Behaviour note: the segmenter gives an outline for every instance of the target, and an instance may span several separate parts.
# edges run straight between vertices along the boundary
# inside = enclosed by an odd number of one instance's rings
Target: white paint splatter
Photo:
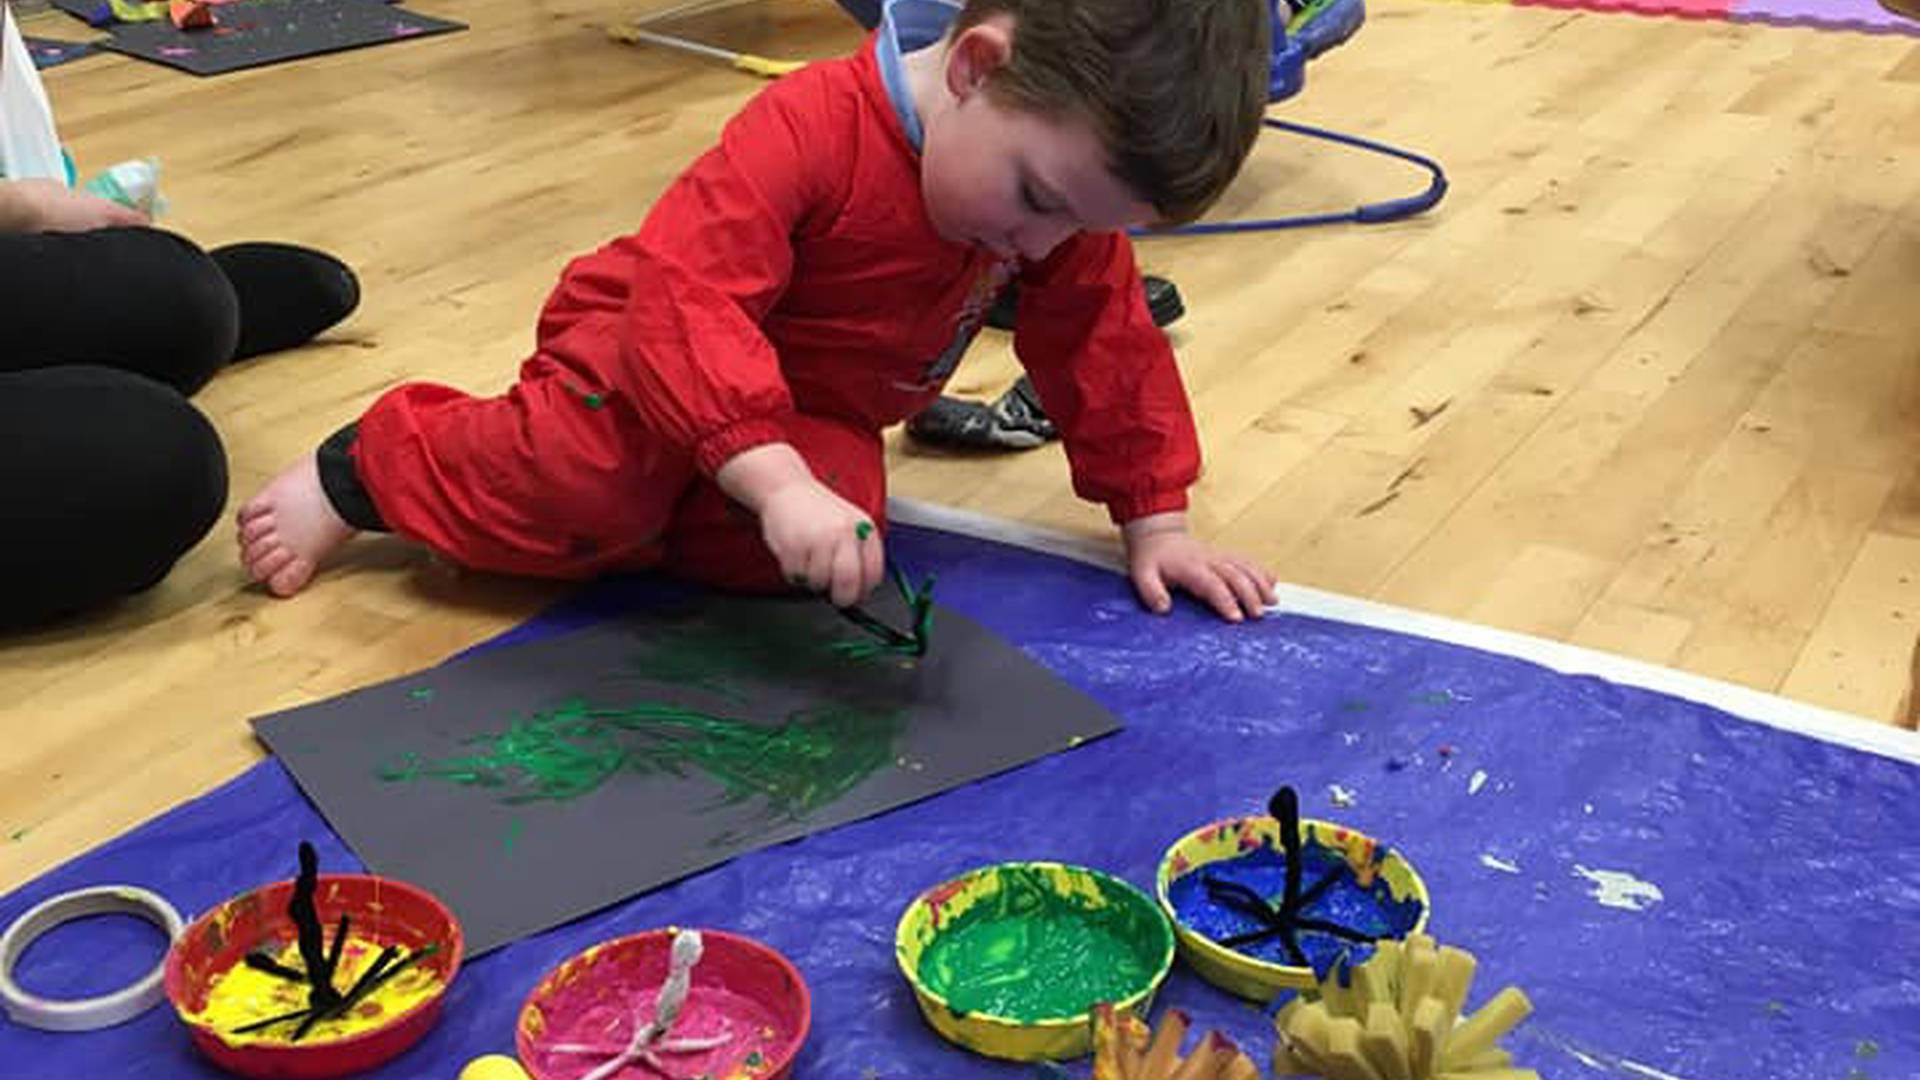
[[[1354,807],[1357,801],[1357,794],[1352,790],[1337,784],[1329,784],[1328,789],[1329,795],[1333,805],[1340,808]]]
[[[1520,874],[1520,868],[1517,864],[1500,859],[1490,854],[1484,853],[1479,856],[1480,863],[1485,867],[1510,874]]]
[[[1488,780],[1488,774],[1483,770],[1476,770],[1469,779],[1468,789],[1470,795],[1477,795]]]
[[[1349,746],[1356,745],[1360,738],[1359,734],[1351,732],[1343,732],[1342,735],[1344,743]]]
[[[1621,1059],[1618,1063],[1618,1067],[1623,1071],[1630,1072],[1647,1077],[1651,1080],[1682,1080],[1682,1078],[1670,1073],[1626,1059]]]
[[[1596,886],[1591,894],[1602,906],[1637,912],[1644,911],[1665,898],[1662,890],[1654,883],[1640,880],[1630,873],[1611,870],[1593,870],[1577,865],[1574,869],[1576,874],[1587,879]]]
[[[1594,806],[1589,803],[1584,805],[1584,810],[1585,814],[1590,815],[1594,814],[1595,810]]]

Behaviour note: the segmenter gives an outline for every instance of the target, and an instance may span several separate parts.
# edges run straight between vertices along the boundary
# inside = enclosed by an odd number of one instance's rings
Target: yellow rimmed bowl
[[[1162,859],[1156,875],[1155,897],[1174,930],[1182,958],[1205,980],[1240,997],[1265,1004],[1283,992],[1313,988],[1318,983],[1312,968],[1274,962],[1219,943],[1184,918],[1178,902],[1200,883],[1197,875],[1219,864],[1251,858],[1264,859],[1260,852],[1274,853],[1275,861],[1284,868],[1280,821],[1270,816],[1260,815],[1218,820],[1189,832],[1173,844]],[[1379,905],[1386,938],[1403,939],[1407,934],[1426,931],[1432,909],[1428,887],[1413,865],[1398,850],[1383,849],[1369,835],[1338,823],[1304,818],[1300,823],[1305,884],[1309,885],[1338,859],[1372,882],[1364,891]],[[1277,881],[1265,894],[1276,897],[1281,891]]]
[[[978,868],[927,889],[908,906],[896,929],[896,958],[929,1025],[951,1042],[986,1056],[1020,1061],[1067,1060],[1092,1052],[1091,1008],[1103,1001],[1144,1016],[1176,955],[1171,923],[1145,892],[1123,880],[1093,869],[1052,862],[1005,862]]]

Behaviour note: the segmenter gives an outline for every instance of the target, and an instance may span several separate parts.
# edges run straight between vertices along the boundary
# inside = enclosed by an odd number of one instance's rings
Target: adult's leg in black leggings
[[[181,394],[148,379],[100,367],[67,366],[0,374],[0,561],[0,628],[16,629],[97,607],[154,585],[208,532],[223,510],[228,484],[225,454],[212,425]]]
[[[80,233],[0,234],[0,372],[73,364],[95,365],[133,372],[164,383],[184,394],[193,394],[233,357],[240,330],[239,306],[234,288],[215,261],[187,239],[152,228],[112,228]]]

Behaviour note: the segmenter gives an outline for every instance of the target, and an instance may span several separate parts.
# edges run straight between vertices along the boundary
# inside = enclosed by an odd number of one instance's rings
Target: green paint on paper
[[[433,700],[435,692],[432,688],[426,687],[414,689],[410,691],[410,696],[413,700],[421,702],[429,702]]]
[[[388,782],[430,778],[497,791],[503,803],[518,804],[544,800],[565,801],[587,795],[620,772],[686,777],[697,772],[721,785],[720,806],[761,799],[767,820],[795,820],[837,800],[897,757],[892,745],[905,729],[905,714],[829,706],[800,710],[778,726],[764,726],[675,706],[656,704],[613,709],[574,702],[515,721],[506,731],[469,740],[477,752],[428,761],[410,753],[378,772]]]
[[[798,618],[786,616],[776,608],[765,619],[747,623],[719,624],[696,619],[646,641],[646,650],[632,661],[633,672],[653,682],[702,690],[738,703],[747,699],[740,687],[755,682],[777,685],[823,685],[863,657],[845,655],[836,645],[846,643],[835,636],[824,636]]]
[[[511,855],[515,849],[516,845],[524,830],[524,823],[521,819],[516,817],[509,822],[507,833],[503,845],[505,853]]]
[[[1144,991],[1165,954],[1168,932],[1156,912],[1129,899],[1110,896],[1099,906],[1087,896],[1063,896],[1052,887],[1046,872],[1018,866],[995,868],[999,891],[978,901],[940,931],[921,956],[919,972],[925,985],[961,1014],[980,1013],[1024,1022],[1074,1017],[1100,1001],[1120,1001]]]

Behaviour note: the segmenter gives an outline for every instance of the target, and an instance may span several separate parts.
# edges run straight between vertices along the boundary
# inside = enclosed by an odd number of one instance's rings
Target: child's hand
[[[1266,606],[1276,602],[1274,574],[1243,558],[1215,550],[1188,531],[1183,513],[1150,515],[1127,523],[1122,529],[1132,580],[1143,602],[1154,612],[1164,614],[1171,609],[1170,587],[1179,586],[1210,605],[1230,623],[1261,616]]]
[[[0,215],[17,232],[79,232],[115,226],[142,226],[150,224],[150,219],[140,212],[91,194],[72,190],[55,181],[40,179],[0,181],[0,196],[4,197],[5,213]]]
[[[869,516],[810,476],[778,488],[766,498],[760,512],[763,535],[789,581],[797,585],[826,593],[836,606],[846,607],[862,601],[884,577],[883,541]]]
[[[761,521],[763,538],[789,582],[827,594],[836,606],[847,607],[865,598],[884,577],[884,552],[879,531],[866,513],[819,482],[796,450],[787,443],[768,443],[746,450],[723,463],[714,476],[722,490],[754,511]]]

